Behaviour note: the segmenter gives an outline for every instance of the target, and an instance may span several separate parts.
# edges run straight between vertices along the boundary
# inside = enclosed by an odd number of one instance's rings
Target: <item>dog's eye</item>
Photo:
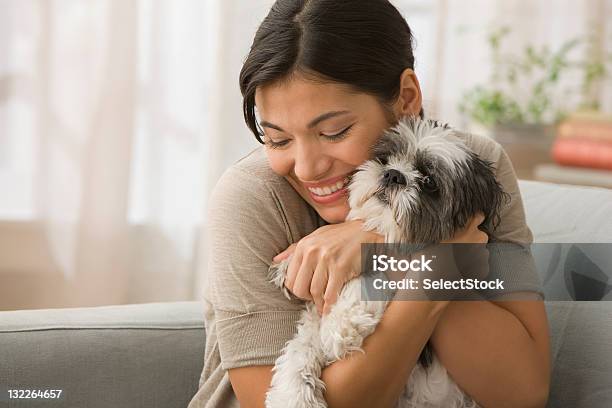
[[[383,156],[378,158],[379,163],[384,166],[388,165],[388,158],[385,156]]]
[[[438,187],[436,182],[433,178],[429,176],[426,176],[421,179],[421,184],[423,189],[428,192],[434,192],[438,190]]]

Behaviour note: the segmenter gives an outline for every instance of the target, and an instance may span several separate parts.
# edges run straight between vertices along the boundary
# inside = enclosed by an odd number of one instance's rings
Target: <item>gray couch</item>
[[[120,408],[143,407],[184,408],[196,390],[203,362],[204,332],[200,302],[179,302],[90,308],[0,312],[0,407],[61,407],[88,408],[107,407]],[[547,302],[552,339],[553,375],[549,407],[594,408],[612,407],[612,302]],[[520,181],[529,224],[537,242],[612,242],[612,190],[571,187]],[[60,400],[6,400],[6,388],[63,389]],[[562,266],[558,271],[549,268],[544,276],[556,299],[572,299],[572,292],[563,285],[555,285],[561,278]]]

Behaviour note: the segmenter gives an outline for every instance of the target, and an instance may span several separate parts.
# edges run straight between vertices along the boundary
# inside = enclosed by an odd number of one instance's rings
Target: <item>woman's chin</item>
[[[333,206],[315,206],[315,209],[321,217],[328,223],[333,224],[341,223],[345,221],[350,209],[347,200],[343,200],[343,202]]]

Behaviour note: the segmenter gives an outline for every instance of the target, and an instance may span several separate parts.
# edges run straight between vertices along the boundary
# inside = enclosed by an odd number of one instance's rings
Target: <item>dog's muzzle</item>
[[[378,190],[375,195],[382,202],[386,204],[390,204],[389,197],[389,193],[394,190],[398,190],[406,187],[407,181],[404,175],[400,171],[393,169],[389,169],[384,172],[380,180],[379,184],[380,186]]]
[[[389,169],[384,172],[381,183],[382,187],[387,188],[393,186],[405,186],[407,183],[405,176],[399,171],[394,169]]]

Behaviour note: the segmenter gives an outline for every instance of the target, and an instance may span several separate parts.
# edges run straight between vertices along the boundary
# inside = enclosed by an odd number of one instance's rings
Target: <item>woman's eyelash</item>
[[[289,141],[290,140],[284,140],[279,142],[275,142],[272,140],[269,139],[266,141],[269,146],[270,147],[274,149],[282,148],[282,147],[286,146]]]
[[[339,133],[334,135],[322,135],[327,139],[333,141],[337,141],[342,139],[346,137],[349,133],[353,126],[353,124]],[[289,139],[277,142],[269,139],[265,143],[271,148],[276,149],[281,148],[285,146],[289,143]]]
[[[353,127],[353,125],[351,125],[339,133],[334,135],[322,135],[329,140],[335,141],[338,140],[342,139],[348,135],[350,131]]]

